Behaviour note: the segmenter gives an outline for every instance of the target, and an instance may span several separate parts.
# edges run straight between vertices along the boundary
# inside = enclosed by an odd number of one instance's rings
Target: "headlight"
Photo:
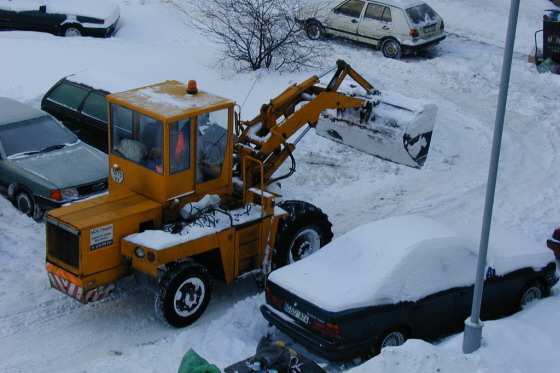
[[[134,251],[135,255],[139,258],[143,258],[145,256],[145,252],[144,252],[143,248],[139,247],[135,247]]]
[[[72,187],[73,188],[67,188],[61,189],[61,195],[63,200],[70,200],[75,199],[79,197],[79,193],[78,193],[77,189]]]

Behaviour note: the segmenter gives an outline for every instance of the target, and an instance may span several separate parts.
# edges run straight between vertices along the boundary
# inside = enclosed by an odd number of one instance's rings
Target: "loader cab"
[[[191,88],[184,84],[176,81],[168,81],[154,85],[144,87],[107,96],[109,115],[109,157],[110,167],[109,192],[128,189],[169,207],[179,201],[179,205],[199,199],[206,194],[218,194],[231,193],[233,130],[233,101]]]

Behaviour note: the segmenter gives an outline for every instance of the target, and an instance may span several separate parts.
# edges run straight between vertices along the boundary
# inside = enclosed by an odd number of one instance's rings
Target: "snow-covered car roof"
[[[156,83],[153,79],[146,75],[133,74],[129,73],[125,74],[112,72],[111,71],[95,69],[89,69],[65,77],[66,80],[88,86],[95,89],[113,93],[121,92]]]
[[[39,10],[39,6],[46,5],[46,13],[56,14],[79,15],[99,18],[114,21],[116,15],[118,19],[119,8],[117,4],[108,1],[100,0],[93,1],[75,0],[20,0],[16,1],[4,0],[0,0],[0,7],[4,9],[10,9],[13,11]]]
[[[475,232],[465,235],[431,219],[418,216],[401,216],[370,222],[352,230],[333,241],[318,252],[300,261],[272,272],[268,279],[287,290],[325,310],[335,312],[354,308],[418,300],[426,296],[449,288],[473,285],[477,260],[478,240]],[[542,268],[554,259],[547,247],[513,233],[492,231],[490,240],[487,264],[494,268],[498,276],[526,267]]]

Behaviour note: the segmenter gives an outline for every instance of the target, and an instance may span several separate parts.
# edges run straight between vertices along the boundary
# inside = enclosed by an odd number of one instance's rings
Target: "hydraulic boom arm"
[[[240,157],[250,156],[259,160],[263,163],[264,173],[264,183],[268,185],[271,176],[291,154],[295,148],[295,144],[287,143],[287,139],[305,125],[315,127],[322,112],[328,109],[337,109],[356,108],[362,110],[360,117],[367,120],[371,112],[372,104],[361,98],[353,97],[336,92],[347,75],[351,77],[370,94],[374,92],[373,86],[354,70],[345,62],[340,59],[337,63],[337,69],[332,79],[326,87],[319,86],[320,80],[318,76],[313,76],[299,84],[293,84],[278,96],[262,106],[259,114],[252,120],[239,122],[237,130],[240,134],[236,143],[236,150]],[[299,137],[295,142],[299,141]]]

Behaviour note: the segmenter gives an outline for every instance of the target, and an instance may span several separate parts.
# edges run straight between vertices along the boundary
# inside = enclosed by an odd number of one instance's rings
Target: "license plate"
[[[307,324],[309,323],[309,316],[302,313],[302,312],[287,304],[285,304],[284,307],[284,311],[298,319]]]
[[[435,31],[436,25],[434,25],[436,24],[424,27],[424,33],[430,33]]]

